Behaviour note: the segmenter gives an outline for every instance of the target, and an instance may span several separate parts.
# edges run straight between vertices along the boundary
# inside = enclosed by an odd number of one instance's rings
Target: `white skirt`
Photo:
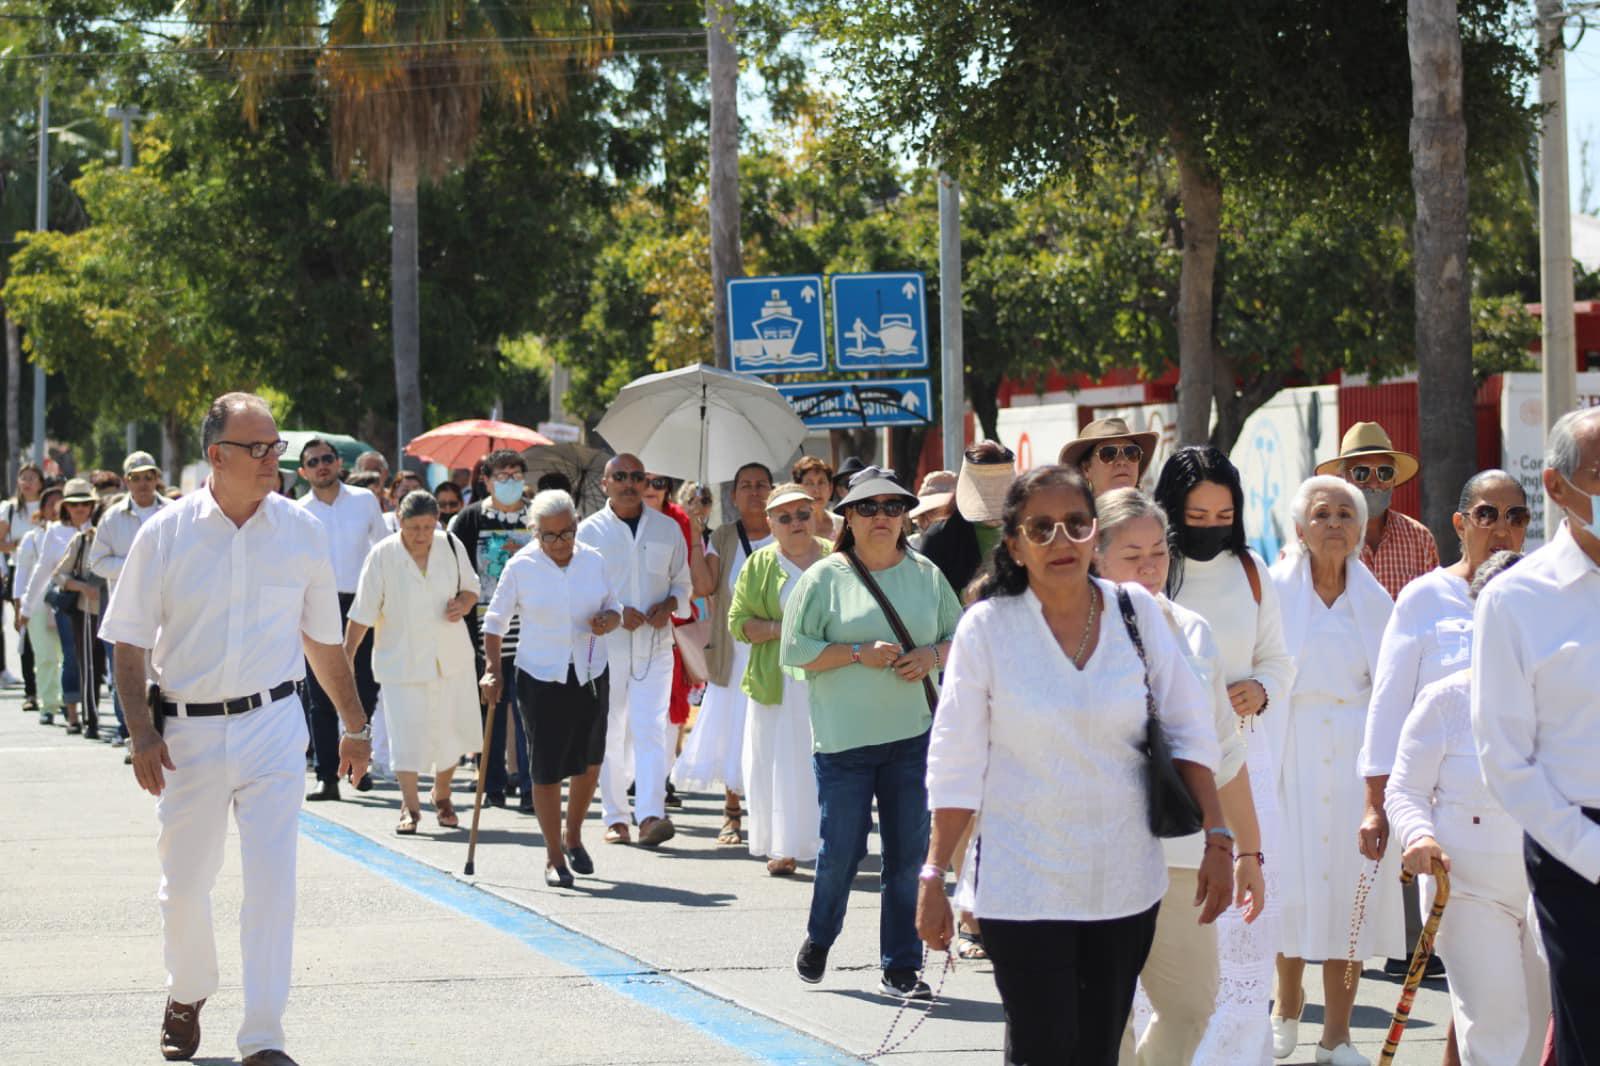
[[[479,750],[482,738],[476,686],[471,670],[453,676],[420,683],[383,682],[384,711],[387,720],[391,765],[394,771],[426,773],[455,767],[461,755]]]
[[[745,822],[750,853],[758,857],[814,860],[820,851],[820,814],[818,793],[812,759],[813,746],[808,685],[786,676],[781,705],[766,705],[749,698],[743,750],[743,775],[747,790]]]
[[[740,686],[749,659],[750,645],[743,642],[734,642],[729,676],[732,683],[726,686],[708,684],[696,719],[671,775],[675,787],[687,791],[713,791],[720,788],[742,794],[745,789],[742,764],[747,698]]]

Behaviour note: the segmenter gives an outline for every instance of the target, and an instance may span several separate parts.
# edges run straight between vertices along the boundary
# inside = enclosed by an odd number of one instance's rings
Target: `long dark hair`
[[[1227,550],[1240,557],[1247,549],[1244,525],[1244,494],[1240,476],[1236,468],[1221,450],[1212,446],[1189,446],[1177,450],[1163,466],[1153,494],[1156,501],[1167,513],[1169,520],[1170,569],[1167,584],[1167,596],[1175,598],[1183,582],[1184,558],[1181,548],[1183,532],[1188,528],[1186,514],[1188,494],[1201,483],[1210,482],[1221,485],[1229,490],[1233,504],[1234,514],[1231,534],[1227,543]]]
[[[1019,595],[1028,588],[1028,573],[1011,553],[1007,541],[1017,536],[1020,530],[1020,518],[1029,501],[1036,492],[1064,486],[1082,495],[1092,518],[1096,516],[1094,494],[1084,475],[1076,466],[1048,465],[1032,470],[1012,481],[1005,495],[1002,512],[1002,538],[995,548],[989,566],[984,568],[967,590],[967,602],[976,602],[993,597]]]

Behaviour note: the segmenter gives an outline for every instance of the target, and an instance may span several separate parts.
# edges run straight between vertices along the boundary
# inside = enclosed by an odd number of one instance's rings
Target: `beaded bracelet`
[[[1260,850],[1255,852],[1241,852],[1236,855],[1234,859],[1253,858],[1257,861],[1258,866],[1265,866],[1264,855]]]

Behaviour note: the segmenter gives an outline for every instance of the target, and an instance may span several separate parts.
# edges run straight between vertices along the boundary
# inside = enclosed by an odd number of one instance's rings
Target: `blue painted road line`
[[[300,816],[300,831],[310,839],[434,903],[510,935],[542,955],[583,974],[612,991],[697,1030],[756,1061],[827,1066],[861,1062],[861,1058],[725,1000],[537,914],[394,851],[325,818],[303,811]]]

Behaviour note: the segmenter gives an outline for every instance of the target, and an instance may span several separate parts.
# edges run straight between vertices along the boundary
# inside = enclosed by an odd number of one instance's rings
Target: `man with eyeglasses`
[[[1415,457],[1393,448],[1389,434],[1376,422],[1357,422],[1344,434],[1339,455],[1316,466],[1316,473],[1341,476],[1362,492],[1368,507],[1368,523],[1360,558],[1390,595],[1396,598],[1407,584],[1441,565],[1437,545],[1425,524],[1390,508],[1393,491],[1415,477],[1420,467]]]
[[[483,460],[488,478],[488,493],[464,506],[448,527],[462,544],[479,575],[480,595],[476,608],[465,618],[476,651],[478,675],[483,677],[486,667],[483,620],[505,568],[516,553],[533,540],[526,498],[526,459],[514,449],[496,449]],[[533,814],[532,787],[525,732],[517,710],[515,685],[504,685],[501,689],[488,749],[480,754],[480,773],[485,775],[484,788],[487,803],[500,808],[506,805],[509,780],[507,765],[507,736],[514,737],[520,813]],[[520,620],[512,616],[501,639],[500,677],[515,677],[514,666],[521,631]],[[481,710],[486,719],[487,704]]]
[[[311,491],[298,501],[299,506],[318,521],[326,531],[335,578],[341,624],[346,620],[358,587],[362,567],[372,547],[388,535],[379,500],[373,492],[346,484],[341,480],[342,460],[332,445],[321,437],[312,437],[301,450],[299,475],[311,485]],[[341,798],[337,771],[339,763],[338,718],[333,701],[312,672],[307,677],[308,712],[319,785],[305,797],[311,802],[336,801]],[[364,715],[370,720],[377,704],[378,686],[371,669],[372,639],[370,632],[360,645],[355,664],[357,690]],[[370,776],[363,775],[355,784],[359,792],[372,788]]]
[[[608,505],[579,524],[578,541],[599,551],[605,561],[609,582],[622,604],[622,625],[607,636],[610,682],[606,750],[601,772],[603,818],[607,843],[630,843],[630,815],[638,818],[639,842],[654,848],[675,836],[675,826],[665,814],[665,783],[668,771],[668,709],[673,673],[671,618],[690,603],[691,583],[686,543],[682,531],[671,518],[644,505],[645,469],[637,457],[624,453],[609,460],[603,473]],[[630,780],[637,782],[632,813],[627,791]]]

